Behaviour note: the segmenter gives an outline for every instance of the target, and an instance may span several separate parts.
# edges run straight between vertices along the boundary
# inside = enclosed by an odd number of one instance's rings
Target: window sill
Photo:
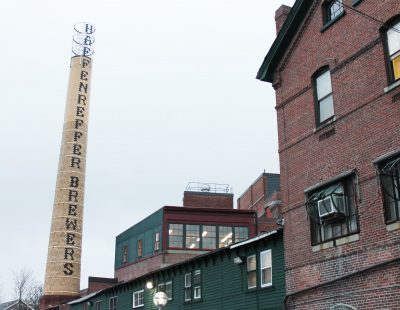
[[[396,81],[387,87],[384,88],[384,93],[387,93],[396,88],[399,86],[400,86],[400,80],[398,80]]]
[[[320,30],[321,34],[323,32],[330,27],[344,16],[346,12],[344,11],[334,19],[327,22],[326,22]]]
[[[388,232],[396,230],[399,230],[400,228],[400,222],[396,222],[391,224],[386,225],[386,228]]]
[[[314,133],[316,133],[325,128],[329,126],[334,123],[335,123],[336,119],[336,116],[334,116],[332,117],[326,121],[320,124],[315,128],[313,130]]]
[[[312,247],[312,251],[315,252],[330,248],[335,247],[333,246],[338,246],[349,243],[354,242],[359,240],[359,233],[351,235],[348,236],[333,240],[333,241],[324,242],[324,243],[313,246]]]
[[[276,287],[272,284],[267,286],[262,287],[248,288],[246,293],[259,292],[257,291],[266,290],[274,290],[275,288]]]
[[[203,298],[197,298],[195,299],[190,300],[186,300],[185,299],[184,304],[191,304],[201,302],[203,301]]]

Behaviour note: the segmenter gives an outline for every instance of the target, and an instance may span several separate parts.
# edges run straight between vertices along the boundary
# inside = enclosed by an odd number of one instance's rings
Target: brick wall
[[[184,191],[183,206],[186,207],[210,208],[233,209],[233,194],[225,193],[220,193],[200,192]]]
[[[400,87],[384,94],[384,88],[388,86],[383,46],[381,40],[379,23],[365,18],[345,7],[346,14],[322,33],[322,1],[315,1],[307,18],[299,29],[300,38],[293,41],[287,52],[273,83],[276,91],[281,179],[281,188],[284,202],[283,213],[285,220],[285,252],[287,293],[292,293],[345,275],[400,256],[400,230],[388,231],[384,219],[382,200],[373,160],[382,155],[400,149],[400,134],[399,130],[400,108],[399,103],[392,103],[392,97],[400,92]],[[334,177],[351,169],[355,169],[358,182],[358,199],[357,204],[360,232],[357,241],[317,251],[311,249],[310,225],[306,210],[304,189]],[[333,291],[318,289],[291,297],[290,302],[293,309],[327,309],[332,304],[332,300],[323,300],[327,295],[334,296],[336,302],[352,300],[350,304],[360,309],[375,309],[381,300],[385,306],[379,306],[386,309],[399,309],[399,275],[395,275],[396,265],[377,272],[366,273],[336,285]],[[326,64],[330,67],[336,121],[321,129],[316,129],[311,75]],[[400,2],[396,0],[363,0],[356,9],[384,22],[400,12]],[[385,291],[383,297],[374,297],[378,288]],[[387,280],[398,284],[389,289]],[[344,4],[352,6],[352,0],[343,0]],[[352,295],[345,294],[354,291],[366,292]],[[310,298],[316,298],[310,308]]]

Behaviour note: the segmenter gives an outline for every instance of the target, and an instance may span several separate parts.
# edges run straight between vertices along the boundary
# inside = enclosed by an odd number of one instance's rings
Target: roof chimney
[[[276,29],[276,33],[278,34],[287,18],[288,15],[291,9],[291,7],[285,5],[281,5],[275,13]]]

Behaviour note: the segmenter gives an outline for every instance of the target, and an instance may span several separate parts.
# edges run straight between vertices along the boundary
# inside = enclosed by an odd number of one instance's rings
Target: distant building
[[[256,213],[251,210],[239,210],[233,209],[233,195],[223,187],[223,189],[212,184],[193,184],[184,193],[184,207],[165,206],[116,237],[115,260],[115,277],[120,281],[128,281],[153,271],[231,244],[253,237],[257,234],[257,222]]]
[[[400,137],[399,127],[400,111],[400,2],[396,0],[341,0],[323,1],[297,0],[292,8],[283,5],[276,13],[277,36],[258,73],[258,79],[271,83],[276,92],[276,106],[278,122],[281,188],[283,207],[287,294],[284,305],[289,309],[400,309]]]
[[[130,309],[156,309],[153,303],[153,297],[157,291],[164,291],[167,295],[168,301],[165,309],[172,310],[207,309],[205,310],[283,309],[283,301],[285,294],[283,237],[282,230],[276,230],[233,244],[224,247],[179,263],[144,274],[133,280],[122,283],[68,303],[71,310]]]
[[[36,310],[36,309],[24,301],[22,300],[14,300],[12,301],[7,302],[3,303],[0,303],[0,310]]]
[[[245,210],[253,210],[257,212],[258,222],[258,233],[269,231],[275,229],[283,224],[281,220],[281,205],[280,182],[280,174],[267,173],[263,172],[250,186],[237,200],[237,208]]]

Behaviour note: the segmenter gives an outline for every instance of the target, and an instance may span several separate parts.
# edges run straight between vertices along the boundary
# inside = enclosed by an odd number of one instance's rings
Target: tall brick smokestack
[[[79,296],[80,286],[82,231],[84,199],[85,175],[87,140],[90,93],[90,86],[94,37],[95,26],[87,23],[79,23],[74,26],[74,31],[71,64],[64,123],[54,202],[49,242],[44,288],[44,294],[40,303],[40,308],[45,309],[66,302]]]

